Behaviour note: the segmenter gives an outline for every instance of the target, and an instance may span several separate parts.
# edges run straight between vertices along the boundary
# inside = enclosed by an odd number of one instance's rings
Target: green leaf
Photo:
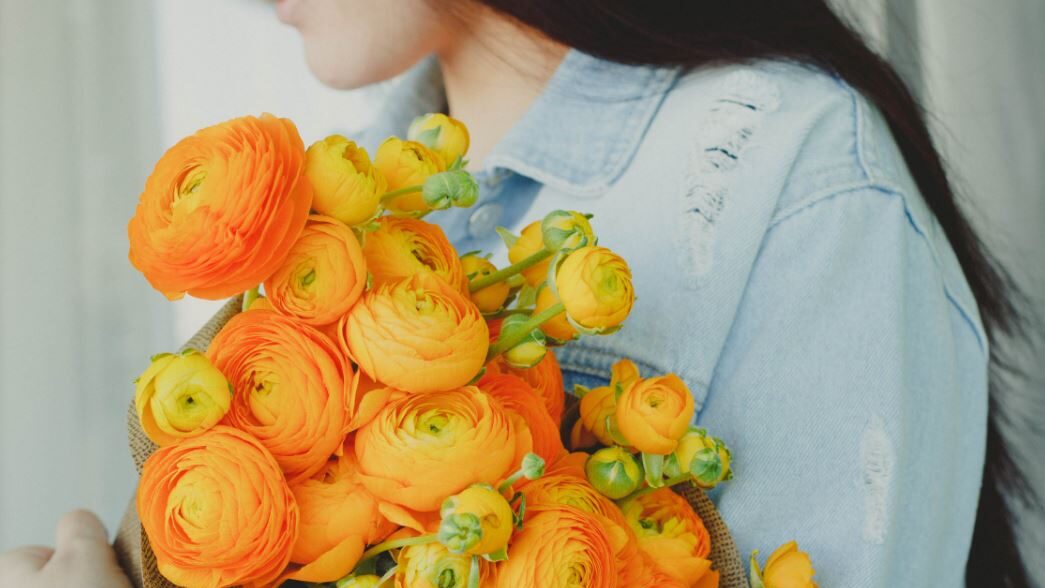
[[[642,463],[645,471],[646,481],[651,488],[659,488],[664,486],[663,472],[664,460],[664,455],[649,454],[644,452],[641,455]]]

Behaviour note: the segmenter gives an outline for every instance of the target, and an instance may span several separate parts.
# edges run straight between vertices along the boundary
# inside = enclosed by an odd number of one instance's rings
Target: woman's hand
[[[93,513],[79,509],[66,515],[58,523],[55,548],[35,546],[21,547],[0,555],[0,587],[43,588],[74,586],[85,588],[130,588],[130,583],[118,564],[114,552],[109,543],[105,528]]]

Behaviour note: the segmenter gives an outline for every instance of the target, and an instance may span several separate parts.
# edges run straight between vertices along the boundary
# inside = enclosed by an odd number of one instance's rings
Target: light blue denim
[[[624,330],[612,336],[586,338],[557,351],[569,382],[604,383],[612,363],[623,356],[635,360],[645,375],[676,372],[690,385],[698,408],[698,422],[733,447],[736,477],[713,494],[745,557],[755,548],[765,557],[777,546],[793,538],[812,555],[821,587],[962,587],[984,464],[987,406],[987,343],[974,300],[947,239],[921,197],[880,114],[848,86],[834,77],[795,65],[775,63],[718,67],[692,72],[613,64],[571,51],[537,101],[484,162],[478,205],[432,216],[462,250],[483,249],[503,261],[504,250],[492,229],[499,224],[515,231],[553,209],[590,211],[602,243],[623,255],[632,266],[638,300]],[[428,61],[409,74],[388,100],[389,107],[367,134],[370,147],[389,134],[403,135],[412,116],[445,108],[436,66]]]

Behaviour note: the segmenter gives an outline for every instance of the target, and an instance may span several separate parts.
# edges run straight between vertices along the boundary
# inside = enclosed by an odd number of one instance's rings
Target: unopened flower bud
[[[546,215],[542,222],[541,227],[544,245],[550,250],[554,251],[575,249],[589,245],[595,245],[597,241],[587,216],[575,211],[556,210]]]
[[[440,510],[441,522],[438,533],[438,539],[452,553],[478,555],[487,555],[496,554],[506,549],[513,528],[513,512],[507,500],[491,486],[483,484],[476,484],[449,498],[443,503]]]
[[[443,210],[454,206],[464,208],[472,206],[478,198],[478,184],[471,174],[463,170],[452,170],[435,174],[427,178],[423,185],[422,196],[428,207],[434,210]]]
[[[505,360],[511,367],[524,369],[533,367],[542,361],[547,352],[547,341],[544,332],[538,328],[534,328],[518,343],[503,353]],[[504,338],[516,335],[516,331],[530,318],[521,314],[516,314],[505,318],[502,324],[500,338]]]
[[[615,446],[601,449],[589,457],[585,466],[585,472],[589,482],[597,490],[604,495],[615,500],[623,498],[638,490],[644,480],[643,470],[638,460],[629,452],[623,448]]]
[[[460,158],[464,157],[469,147],[470,139],[467,127],[460,121],[441,113],[430,113],[415,118],[410,124],[407,134],[408,139],[419,142],[438,154],[442,157],[448,167]]]
[[[731,479],[733,475],[731,468],[731,452],[721,439],[709,436],[705,429],[693,428],[680,439],[676,451],[667,459],[666,472],[669,477],[675,477],[688,473],[696,484],[705,489],[713,488],[722,481]]]
[[[501,309],[510,294],[511,286],[505,281],[501,281],[470,293],[471,299],[483,314],[496,312]],[[461,257],[462,270],[469,281],[492,274],[498,270],[492,262],[474,253]]]

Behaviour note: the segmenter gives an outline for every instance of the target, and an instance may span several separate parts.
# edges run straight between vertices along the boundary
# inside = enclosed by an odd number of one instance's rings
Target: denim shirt
[[[571,51],[528,112],[491,152],[478,173],[481,195],[476,206],[431,215],[462,251],[484,249],[501,265],[507,256],[493,229],[501,225],[515,232],[555,208],[590,212],[601,243],[624,256],[633,270],[637,302],[623,330],[611,336],[583,338],[557,350],[568,384],[602,385],[617,358],[631,357],[645,375],[677,373],[693,391],[700,424],[725,440],[734,452],[736,477],[712,493],[745,558],[755,548],[767,553],[792,538],[812,556],[820,585],[842,587],[963,586],[984,462],[987,409],[987,342],[973,297],[943,231],[925,204],[881,115],[841,80],[799,65],[766,62],[691,71],[618,65]],[[413,116],[446,108],[436,65],[427,61],[405,77],[365,141],[371,149],[387,135],[403,135]]]

